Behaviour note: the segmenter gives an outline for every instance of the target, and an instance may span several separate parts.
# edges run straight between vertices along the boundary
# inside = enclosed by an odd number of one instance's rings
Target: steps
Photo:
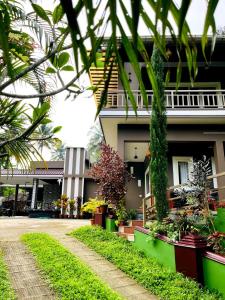
[[[118,235],[128,240],[129,241],[134,241],[134,231],[136,226],[143,226],[143,220],[131,220],[130,222],[129,220],[129,225],[123,226],[119,226],[118,231]]]

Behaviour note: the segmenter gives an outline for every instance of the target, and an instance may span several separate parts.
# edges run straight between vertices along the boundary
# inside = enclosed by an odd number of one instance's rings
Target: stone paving
[[[87,220],[53,219],[40,219],[18,218],[0,218],[0,246],[5,253],[5,260],[10,272],[11,281],[19,300],[25,299],[29,300],[38,299],[56,299],[53,293],[47,285],[40,275],[40,271],[36,268],[34,260],[20,241],[20,237],[23,233],[32,232],[45,232],[51,235],[61,242],[65,247],[77,256],[83,261],[104,281],[114,290],[126,299],[133,300],[152,300],[158,297],[151,295],[142,287],[112,264],[77,240],[65,234],[74,229],[91,223]]]

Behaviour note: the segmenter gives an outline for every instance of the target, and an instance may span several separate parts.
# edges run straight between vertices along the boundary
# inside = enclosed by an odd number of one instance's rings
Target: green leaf
[[[52,133],[54,133],[54,134],[59,132],[62,128],[62,126],[58,126],[54,128],[53,127]]]
[[[64,66],[61,70],[64,71],[74,71],[74,70],[73,66],[69,65]]]
[[[46,12],[40,5],[32,3],[32,6],[34,10],[39,17],[44,20],[49,24],[51,24],[51,22]]]
[[[214,15],[215,10],[218,4],[219,0],[209,0],[208,3],[207,11],[205,19],[203,32],[201,41],[202,47],[202,51],[206,61],[205,48],[208,41],[208,37],[207,36],[209,27],[211,26],[213,33],[213,37],[215,40],[216,31]]]
[[[55,24],[59,22],[62,18],[64,14],[64,11],[62,6],[61,5],[60,3],[59,5],[57,5],[53,12],[52,16],[53,18],[53,23]]]
[[[56,70],[55,69],[51,67],[47,67],[46,72],[47,73],[56,73]]]
[[[191,3],[191,0],[183,0],[181,4],[181,6],[179,10],[179,19],[178,24],[179,36],[180,38],[183,30],[183,27],[185,20],[189,7]]]
[[[68,62],[70,57],[68,53],[66,52],[62,52],[59,56],[58,60],[58,64],[59,68],[61,68]]]

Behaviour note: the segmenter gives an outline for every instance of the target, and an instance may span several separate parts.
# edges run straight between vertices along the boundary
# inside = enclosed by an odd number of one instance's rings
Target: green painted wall
[[[215,218],[215,222],[214,220],[216,230],[220,232],[221,232],[225,233],[225,208],[218,208],[217,211],[217,216]]]
[[[106,230],[110,232],[118,231],[117,230],[117,226],[115,224],[115,220],[113,219],[106,218]]]
[[[134,246],[143,251],[148,257],[156,258],[159,263],[165,266],[170,268],[171,270],[176,271],[175,254],[175,249],[174,245],[172,245],[158,239],[155,239],[155,241],[147,241],[147,240],[149,236],[146,234],[135,230],[134,234],[135,234]]]
[[[203,258],[203,268],[204,282],[206,286],[210,289],[215,289],[222,293],[224,298],[225,298],[225,265],[222,264],[212,260],[208,258]]]

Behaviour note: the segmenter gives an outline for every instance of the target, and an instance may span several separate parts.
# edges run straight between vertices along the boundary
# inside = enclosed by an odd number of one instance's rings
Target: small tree
[[[167,216],[168,212],[168,203],[166,198],[167,180],[167,149],[166,130],[167,124],[166,109],[164,89],[164,81],[163,83],[164,76],[163,72],[164,66],[162,58],[160,52],[157,48],[154,48],[151,60],[152,65],[155,75],[158,88],[158,92],[159,98],[154,94],[152,106],[152,114],[150,128],[150,151],[151,153],[150,168],[152,191],[156,201],[157,219],[160,221]]]
[[[103,197],[107,202],[114,204],[117,206],[120,201],[125,195],[127,190],[126,183],[131,180],[131,176],[127,170],[125,164],[119,156],[117,152],[112,149],[109,145],[103,144],[101,146],[101,153],[99,161],[91,168],[90,173],[91,176],[99,185],[97,192],[98,195]]]

